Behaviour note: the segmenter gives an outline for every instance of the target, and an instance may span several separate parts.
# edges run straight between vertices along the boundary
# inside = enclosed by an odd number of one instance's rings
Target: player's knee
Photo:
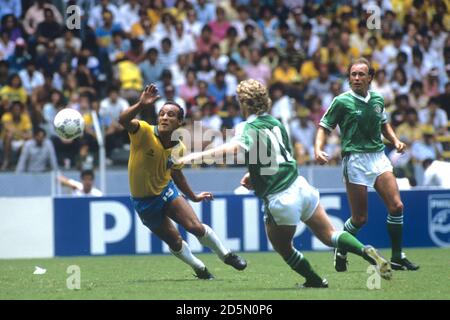
[[[198,237],[201,237],[205,235],[205,230],[204,226],[200,223],[195,221],[189,221],[184,227],[188,232]]]
[[[181,236],[177,236],[169,242],[167,243],[171,250],[177,252],[181,250],[182,246],[182,242],[183,240]]]
[[[389,212],[392,214],[397,215],[401,215],[403,212],[404,207],[402,202],[401,201],[397,201],[389,208]]]

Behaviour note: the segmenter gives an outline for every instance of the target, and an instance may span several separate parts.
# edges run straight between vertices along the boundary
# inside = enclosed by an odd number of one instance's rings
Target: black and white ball
[[[58,112],[54,119],[54,125],[56,133],[59,137],[64,139],[71,140],[75,139],[83,134],[85,122],[82,116],[77,110],[69,108],[65,108]]]

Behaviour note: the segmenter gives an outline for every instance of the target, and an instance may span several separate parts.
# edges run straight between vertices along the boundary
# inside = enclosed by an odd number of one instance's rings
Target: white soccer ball
[[[77,110],[69,108],[65,108],[58,112],[54,119],[54,124],[55,130],[58,136],[63,139],[72,140],[82,135],[84,130],[84,120],[81,114]]]

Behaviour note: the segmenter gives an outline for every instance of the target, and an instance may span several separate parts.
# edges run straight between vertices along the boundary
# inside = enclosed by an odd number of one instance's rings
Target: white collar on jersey
[[[259,115],[253,114],[251,114],[251,115],[247,117],[246,122],[251,122],[258,118],[259,116],[263,116],[268,114],[266,113],[264,113]]]
[[[354,91],[350,89],[348,92],[353,96],[356,98],[365,102],[366,102],[367,104],[370,99],[371,95],[370,96],[370,92],[369,90],[366,97],[363,97],[355,93]]]

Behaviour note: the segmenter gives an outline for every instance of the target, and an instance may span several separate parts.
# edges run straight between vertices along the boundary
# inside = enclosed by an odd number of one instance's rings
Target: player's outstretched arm
[[[139,128],[139,122],[135,118],[144,107],[151,105],[158,99],[160,98],[157,88],[154,84],[149,84],[151,85],[146,86],[144,90],[141,94],[139,101],[137,103],[123,111],[120,115],[119,122],[127,131],[131,133],[135,133]]]
[[[405,143],[401,142],[396,135],[395,132],[389,123],[384,123],[381,128],[383,136],[391,142],[399,153],[403,153],[406,146]]]
[[[179,158],[178,162],[185,164],[189,164],[195,161],[195,163],[200,163],[197,161],[201,160],[201,163],[206,162],[210,163],[210,160],[221,157],[224,155],[229,154],[236,155],[240,148],[240,145],[236,142],[232,141],[232,142],[227,143],[214,148],[209,149],[201,152],[195,152],[183,157]]]
[[[185,195],[191,200],[195,202],[199,202],[205,200],[213,200],[213,194],[209,192],[202,192],[198,194],[195,194],[190,187],[182,171],[183,170],[172,169],[171,172],[171,176],[173,180],[176,185],[183,193]]]
[[[328,133],[327,129],[323,128],[324,127],[319,126],[316,136],[315,141],[315,146],[314,150],[315,154],[315,158],[318,163],[322,165],[328,163],[328,161],[329,157],[327,153],[323,151],[326,141]]]

